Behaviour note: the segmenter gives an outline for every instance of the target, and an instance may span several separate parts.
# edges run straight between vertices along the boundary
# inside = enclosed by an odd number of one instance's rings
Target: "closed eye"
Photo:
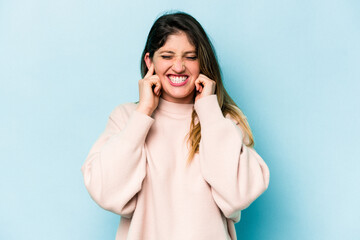
[[[173,56],[165,55],[160,56],[164,59],[171,59],[172,57]],[[187,59],[192,60],[196,60],[197,58],[197,56],[192,56],[190,57],[186,57]]]

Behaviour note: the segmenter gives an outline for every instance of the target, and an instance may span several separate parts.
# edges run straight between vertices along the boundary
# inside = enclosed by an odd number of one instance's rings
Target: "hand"
[[[216,83],[214,80],[212,80],[205,75],[203,74],[199,74],[199,77],[195,80],[196,92],[195,102],[201,98],[206,96],[211,95],[215,93]]]
[[[157,107],[159,102],[159,98],[161,94],[161,83],[159,77],[155,74],[154,76],[154,65],[152,62],[151,65],[147,73],[144,77],[143,79],[139,80],[139,103],[136,109],[140,112],[141,112],[150,116]]]

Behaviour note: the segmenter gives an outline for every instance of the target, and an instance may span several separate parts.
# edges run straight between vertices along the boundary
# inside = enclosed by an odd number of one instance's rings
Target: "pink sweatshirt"
[[[116,240],[208,240],[237,239],[234,224],[240,220],[241,210],[246,208],[267,189],[269,182],[269,169],[263,160],[254,149],[244,145],[242,139],[243,134],[239,126],[229,115],[224,117],[219,106],[216,95],[210,95],[200,99],[193,104],[182,104],[166,101],[160,97],[159,104],[151,117],[135,110],[138,104],[128,103],[117,106],[111,113],[105,130],[92,147],[82,168],[85,185],[93,200],[103,208],[122,216],[116,235]],[[201,138],[199,150],[190,165],[186,166],[188,147],[186,143],[186,135],[189,131],[193,107],[197,113],[201,126]]]

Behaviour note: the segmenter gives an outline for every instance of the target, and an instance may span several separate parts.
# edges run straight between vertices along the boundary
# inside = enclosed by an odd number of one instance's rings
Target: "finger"
[[[157,92],[161,89],[161,83],[159,78],[155,75],[151,76],[153,77],[148,78],[148,80],[147,80],[151,86],[155,94]]]
[[[205,75],[201,73],[200,72],[199,77],[200,77],[206,80],[210,80],[210,78]]]
[[[201,86],[201,79],[199,78],[197,78],[194,83],[195,83],[195,85],[198,92]]]
[[[144,78],[146,78],[152,76],[154,72],[154,65],[152,62],[151,65],[149,69]]]
[[[161,84],[159,81],[156,85],[155,89],[155,93],[158,95],[159,95],[161,88]]]
[[[211,79],[205,75],[204,74],[200,74],[199,77],[200,80],[201,78],[201,83],[200,83],[202,87],[205,87],[205,85],[209,84],[209,86],[214,85],[216,85],[216,81],[215,81]]]
[[[199,80],[199,78],[197,78],[194,83],[195,83],[196,90],[199,90],[200,85]]]
[[[199,76],[199,83],[201,86],[205,86],[205,85],[209,79],[204,75],[201,74],[200,78]]]
[[[161,93],[161,89],[159,88],[156,93],[156,94],[158,97]]]

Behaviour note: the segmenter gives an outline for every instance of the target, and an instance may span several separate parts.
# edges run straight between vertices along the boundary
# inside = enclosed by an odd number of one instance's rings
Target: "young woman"
[[[202,240],[237,239],[234,224],[240,220],[241,210],[245,209],[269,187],[269,168],[253,148],[254,142],[250,128],[244,115],[227,93],[223,86],[219,67],[213,47],[201,25],[191,15],[181,12],[164,15],[157,19],[150,30],[141,60],[141,71],[143,79],[139,80],[139,102],[118,105],[111,113],[105,130],[92,147],[82,168],[85,185],[94,201],[105,209],[121,215],[121,219],[116,236],[117,240]]]

